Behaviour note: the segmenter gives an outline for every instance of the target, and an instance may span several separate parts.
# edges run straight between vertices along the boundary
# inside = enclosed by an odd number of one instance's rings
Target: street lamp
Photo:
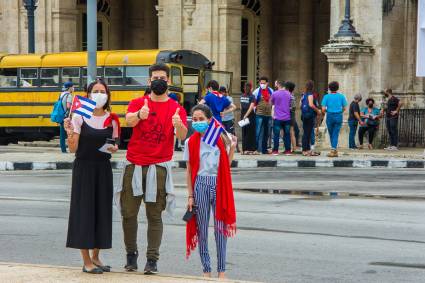
[[[39,0],[24,0],[24,6],[27,11],[28,23],[28,53],[34,53],[35,51],[35,33],[34,28],[35,30],[34,21],[34,13],[37,7],[38,1]]]
[[[345,0],[345,16],[341,23],[341,25],[338,31],[335,35],[335,37],[360,37],[360,35],[356,32],[355,28],[352,24],[352,22],[350,12],[350,0]]]

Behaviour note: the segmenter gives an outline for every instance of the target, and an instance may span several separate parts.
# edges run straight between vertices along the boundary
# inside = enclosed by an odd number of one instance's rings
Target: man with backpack
[[[302,152],[303,156],[315,156],[319,155],[311,150],[311,136],[313,132],[316,116],[320,116],[321,112],[317,104],[317,100],[314,99],[313,88],[314,90],[314,82],[310,80],[306,83],[305,90],[301,99],[301,119],[303,123]]]
[[[62,153],[67,153],[66,146],[66,141],[65,141],[67,137],[66,132],[64,128],[64,120],[68,115],[72,104],[73,96],[72,94],[74,90],[72,82],[69,81],[64,83],[62,90],[57,103],[59,104],[55,107],[54,111],[56,115],[52,115],[52,122],[53,121],[59,123],[60,127],[60,145]]]

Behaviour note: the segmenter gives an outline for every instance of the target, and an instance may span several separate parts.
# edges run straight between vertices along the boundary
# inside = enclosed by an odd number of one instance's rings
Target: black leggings
[[[372,144],[373,142],[374,137],[377,130],[377,127],[375,126],[368,126],[366,127],[360,127],[359,130],[358,134],[359,136],[359,141],[360,145],[363,145],[363,141],[365,133],[368,132],[368,140],[369,144]]]

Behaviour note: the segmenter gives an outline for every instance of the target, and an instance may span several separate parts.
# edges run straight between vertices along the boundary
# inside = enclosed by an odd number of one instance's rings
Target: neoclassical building
[[[191,49],[199,52],[216,62],[214,69],[230,71],[234,73],[233,93],[237,93],[246,81],[256,82],[259,76],[265,75],[271,79],[293,80],[299,93],[306,80],[313,79],[316,83],[317,91],[323,92],[329,80],[339,80],[342,90],[349,98],[359,91],[366,97],[371,96],[380,98],[384,88],[392,88],[397,95],[402,97],[408,108],[425,108],[425,79],[416,77],[415,71],[418,0],[351,0],[351,18],[357,33],[355,37],[336,37],[344,16],[346,0],[98,0],[98,50],[117,49]],[[36,53],[86,50],[86,0],[39,0],[35,18]],[[23,0],[0,0],[0,53],[27,53],[27,19]]]

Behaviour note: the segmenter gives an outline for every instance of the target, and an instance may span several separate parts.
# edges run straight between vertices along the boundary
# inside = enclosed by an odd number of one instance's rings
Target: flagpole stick
[[[72,109],[74,104],[75,95],[74,94],[72,101],[70,110],[68,114],[68,117],[66,118],[71,118]]]

